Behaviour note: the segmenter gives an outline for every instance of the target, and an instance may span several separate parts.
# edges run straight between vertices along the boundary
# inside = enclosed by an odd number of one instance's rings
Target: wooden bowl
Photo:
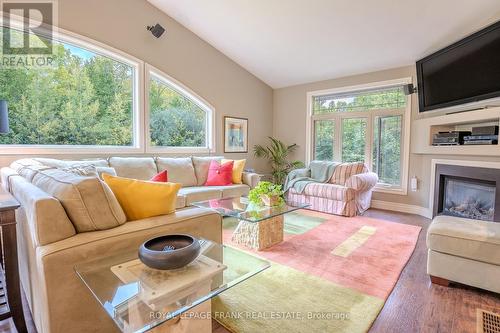
[[[143,243],[139,249],[139,259],[147,266],[155,269],[164,270],[168,270],[181,268],[192,262],[199,255],[201,248],[198,239],[189,235],[179,234],[172,234],[153,238]]]

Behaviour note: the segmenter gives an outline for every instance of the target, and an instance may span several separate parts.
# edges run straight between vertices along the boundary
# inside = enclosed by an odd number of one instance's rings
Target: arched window
[[[215,151],[214,108],[191,90],[162,72],[123,52],[88,38],[60,29],[55,34],[39,35],[26,35],[23,31],[22,20],[9,27],[0,26],[0,45],[4,36],[9,35],[9,42],[20,44],[28,36],[29,40],[44,39],[53,44],[52,65],[42,66],[15,66],[5,67],[4,62],[0,62],[0,100],[6,100],[9,107],[10,133],[0,135],[0,154],[23,154],[46,153],[54,154],[75,153],[141,153],[145,152],[206,153]],[[0,56],[5,56],[0,48]]]
[[[137,149],[140,145],[139,136],[134,132],[139,112],[137,97],[139,70],[141,63],[115,52],[110,48],[103,49],[98,45],[67,34],[61,34],[52,39],[52,65],[38,66],[11,66],[0,69],[0,99],[6,100],[9,106],[10,132],[0,136],[0,144],[23,147],[35,146],[36,150],[51,149],[61,151],[65,149],[84,150],[100,149],[104,147]],[[25,32],[11,28],[1,27],[3,36],[10,34],[11,42],[24,39]],[[39,39],[39,36],[29,35],[29,39]]]
[[[187,152],[206,152],[213,149],[213,128],[212,130],[214,112],[213,108],[190,90],[166,75],[150,67],[148,71],[148,106],[149,126],[149,150]]]

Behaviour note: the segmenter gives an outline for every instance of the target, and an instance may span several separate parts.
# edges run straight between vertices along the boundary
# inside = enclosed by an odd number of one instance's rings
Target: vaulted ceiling
[[[413,64],[416,60],[500,19],[500,0],[207,0],[147,0],[272,87],[277,88]]]

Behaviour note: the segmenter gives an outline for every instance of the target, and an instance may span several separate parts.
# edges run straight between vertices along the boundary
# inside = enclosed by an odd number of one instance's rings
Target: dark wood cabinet
[[[0,248],[1,254],[0,259],[0,273],[2,276],[0,288],[0,321],[12,317],[14,323],[19,333],[23,333],[27,332],[23,311],[19,276],[17,247],[16,224],[15,210],[20,206],[16,199],[3,189],[0,189]]]

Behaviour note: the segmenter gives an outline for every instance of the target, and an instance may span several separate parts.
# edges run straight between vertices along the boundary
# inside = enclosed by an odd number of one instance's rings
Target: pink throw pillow
[[[159,182],[168,182],[168,175],[167,170],[163,170],[165,171],[162,171],[151,178],[150,181]]]
[[[227,162],[221,165],[218,161],[212,160],[210,164],[208,174],[207,181],[205,182],[205,186],[224,186],[232,184],[232,172],[234,161]]]

